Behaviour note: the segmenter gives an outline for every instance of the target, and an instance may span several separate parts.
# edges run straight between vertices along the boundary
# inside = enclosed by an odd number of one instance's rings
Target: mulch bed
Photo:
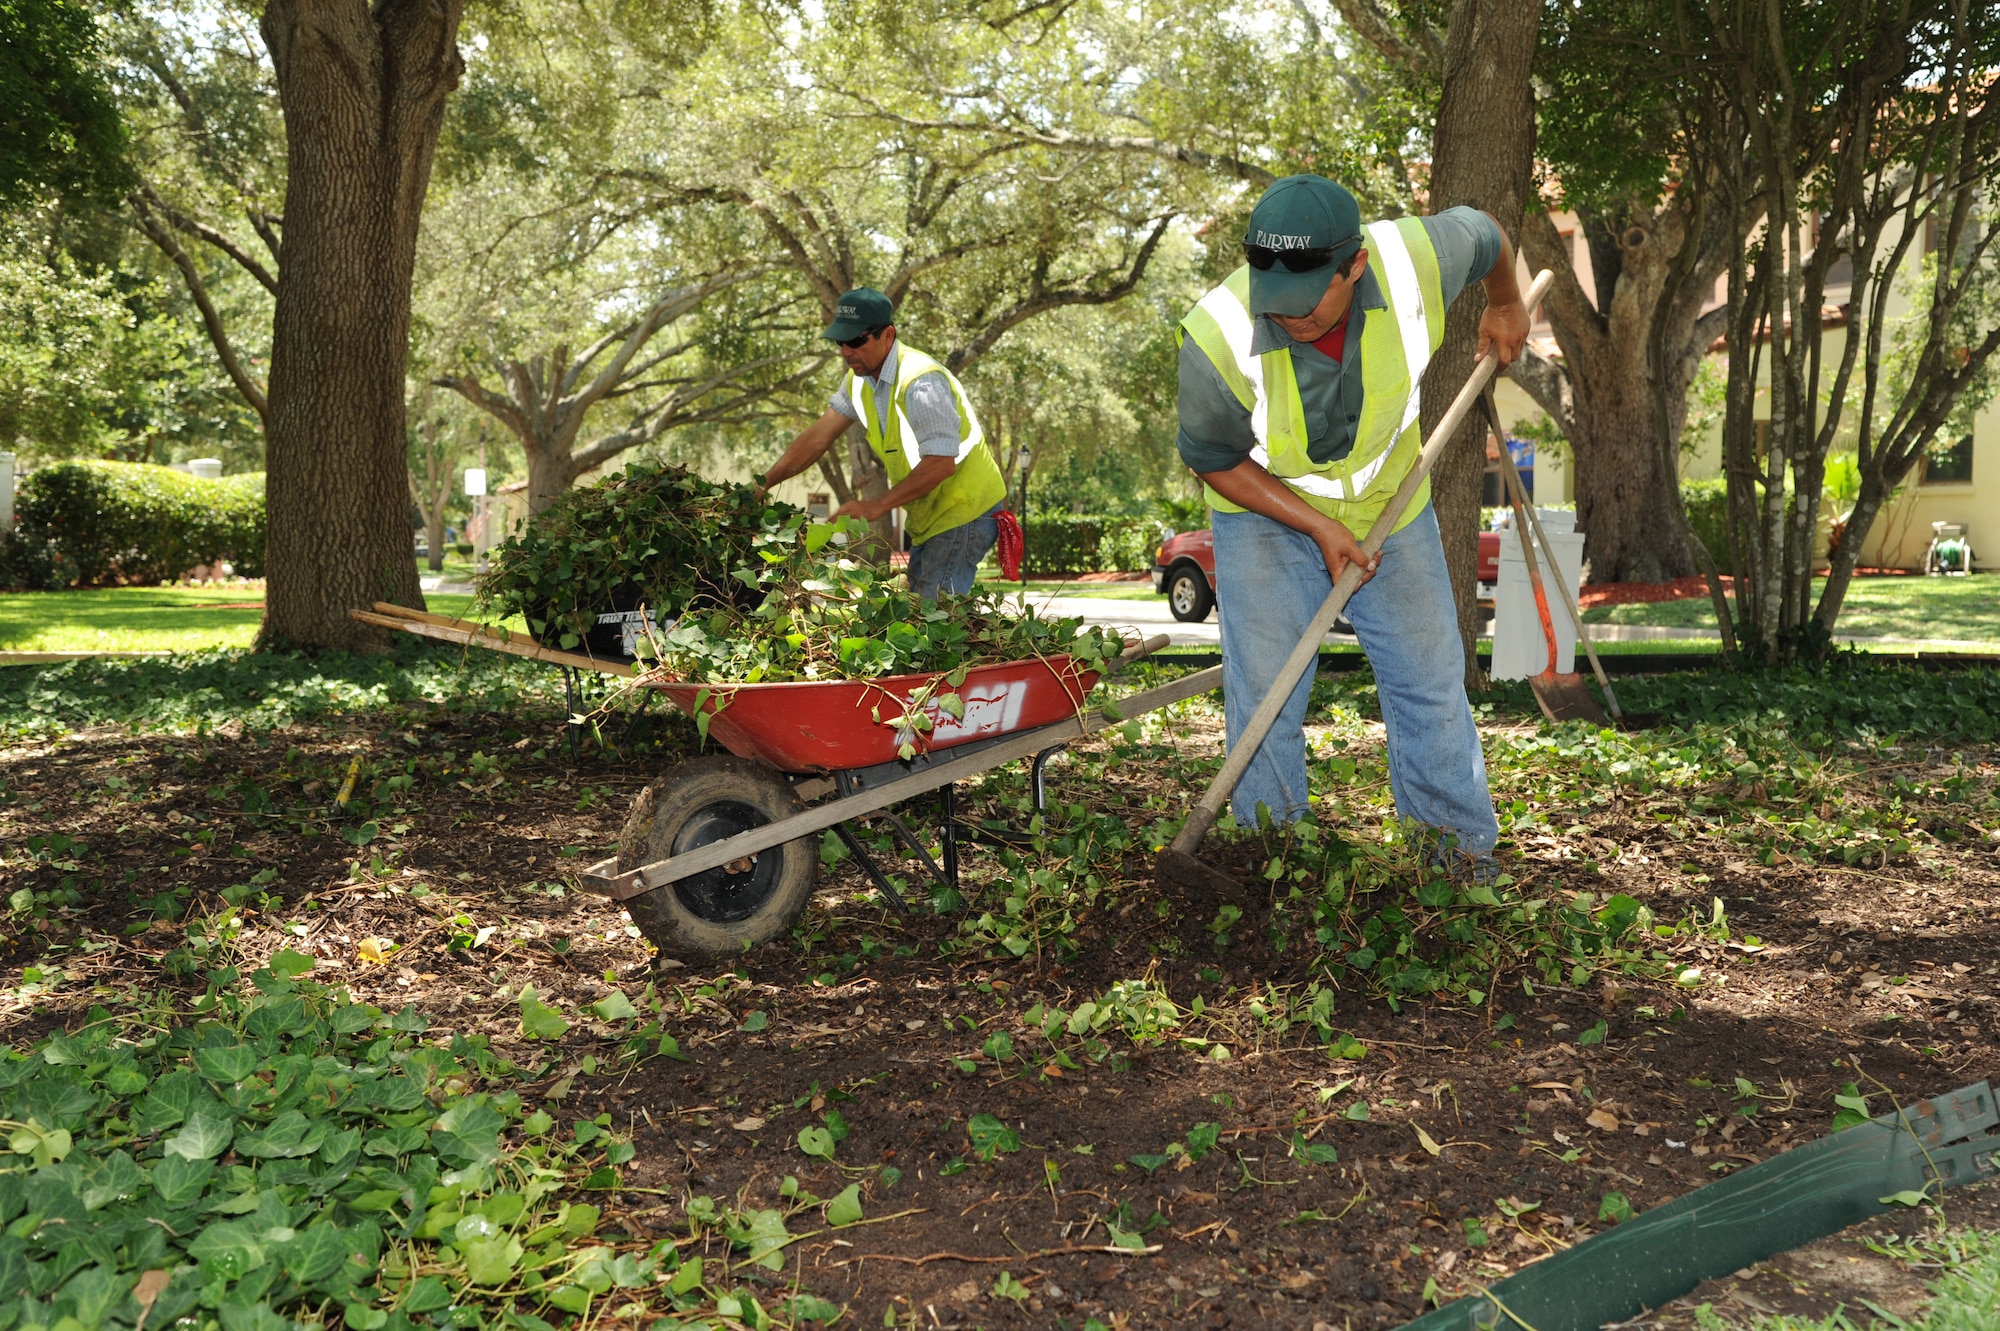
[[[1271,949],[1253,905],[1224,954],[1208,946],[1213,903],[1159,899],[1147,855],[1133,855],[1116,905],[1083,917],[1075,958],[939,955],[961,919],[923,914],[907,922],[856,902],[864,884],[850,868],[827,874],[804,943],[767,946],[726,967],[657,963],[617,908],[572,890],[571,871],[613,844],[631,797],[677,753],[571,765],[548,718],[439,715],[393,731],[301,726],[273,736],[141,737],[110,730],[0,752],[0,844],[6,848],[5,893],[54,886],[67,871],[23,859],[27,837],[56,832],[82,843],[72,876],[99,886],[81,909],[49,925],[61,952],[19,933],[0,982],[20,986],[25,965],[61,968],[65,984],[0,1009],[0,1029],[14,1046],[78,1020],[103,993],[159,984],[155,960],[184,939],[181,925],[126,931],[152,895],[183,885],[206,914],[223,888],[273,869],[271,911],[246,906],[248,962],[286,944],[319,957],[320,975],[385,1008],[412,1002],[443,1030],[481,1031],[525,1066],[548,1066],[537,1090],[570,1117],[608,1112],[639,1148],[631,1169],[610,1215],[637,1236],[666,1234],[690,1194],[771,1207],[786,1176],[824,1197],[858,1179],[871,1223],[798,1242],[782,1278],[852,1307],[856,1325],[879,1325],[890,1307],[928,1327],[1295,1327],[1390,1328],[1421,1312],[1427,1280],[1449,1296],[1494,1280],[1594,1230],[1608,1191],[1643,1210],[1827,1130],[1836,1089],[1859,1075],[1907,1099],[2000,1075],[2000,865],[1982,835],[1945,850],[1950,876],[1902,857],[1862,870],[1705,859],[1652,819],[1580,810],[1575,830],[1608,865],[1604,888],[1633,892],[1666,919],[1686,914],[1691,861],[1763,950],[1707,949],[1705,984],[1525,991],[1515,976],[1485,1011],[1342,996],[1336,1020],[1368,1046],[1358,1063],[1250,1018],[1246,998],[1305,978],[1307,948]],[[1229,1026],[1187,1019],[1179,1036],[1067,1068],[976,1057],[996,1030],[1033,1046],[1020,1018],[1037,1001],[1072,1010],[1120,978],[1156,978],[1185,1008],[1199,994]],[[655,1058],[614,1076],[582,1072],[585,1056],[614,1065],[614,1033],[580,1021],[553,1050],[520,1039],[515,997],[525,982],[574,1011],[620,986],[634,998],[655,982],[687,1062]],[[1849,1241],[1704,1294],[1728,1315],[1850,1298]],[[374,810],[380,837],[357,849],[326,806],[351,754],[421,763],[415,786]],[[801,1155],[793,1140],[833,1105],[853,1128],[833,1164]],[[1017,1130],[1023,1149],[980,1163],[968,1152],[967,1120],[984,1112]],[[1148,1171],[1130,1157],[1157,1154],[1200,1122],[1222,1129],[1214,1150]],[[1566,850],[1554,842],[1511,848],[1508,868],[1532,884],[1561,874]],[[270,822],[240,811],[245,781],[313,812]],[[1907,1307],[1919,1286],[1869,1268],[1876,1302]],[[1339,1153],[1327,1164],[1291,1159],[1286,1144],[1301,1114],[1307,1139]],[[1106,1221],[1145,1232],[1146,1255],[1111,1250]],[[505,770],[438,769],[477,750],[513,761]],[[375,936],[401,945],[384,966],[361,961],[356,947]],[[1740,1116],[1734,1078],[1756,1083],[1758,1114]],[[1495,1198],[1540,1206],[1501,1224]],[[1002,1270],[1027,1290],[1019,1302],[993,1292]],[[460,917],[495,934],[471,949]],[[1466,1220],[1482,1221],[1490,1242],[1470,1246]],[[1686,1307],[1656,1324],[1692,1326]],[[1262,863],[1238,852],[1247,882]],[[1578,1042],[1600,1020],[1607,1038]]]

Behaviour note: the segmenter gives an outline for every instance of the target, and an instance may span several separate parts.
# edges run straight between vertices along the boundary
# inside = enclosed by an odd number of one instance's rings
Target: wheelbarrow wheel
[[[816,883],[817,840],[808,836],[633,897],[625,903],[633,921],[663,955],[691,959],[727,956],[784,934],[804,911]],[[765,766],[735,757],[712,755],[681,763],[639,794],[620,837],[618,863],[621,872],[686,852],[801,811],[804,806],[786,779]]]

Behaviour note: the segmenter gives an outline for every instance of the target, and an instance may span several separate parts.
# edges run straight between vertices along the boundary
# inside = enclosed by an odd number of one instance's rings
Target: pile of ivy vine
[[[637,461],[599,484],[571,488],[504,542],[480,585],[480,612],[523,615],[538,640],[573,650],[595,626],[597,614],[645,607],[658,622],[666,622],[693,604],[732,601],[743,587],[732,575],[745,563],[759,538],[796,530],[804,516],[791,506],[759,497],[751,485],[712,483],[680,467]]]
[[[849,553],[867,534],[866,525],[852,518],[783,530],[759,539],[756,550],[763,567],[741,569],[739,579],[763,593],[752,605],[722,605],[687,614],[659,643],[657,670],[680,680],[718,684],[873,678],[901,674],[956,672],[987,664],[1067,655],[1083,667],[1100,670],[1124,649],[1117,631],[1084,625],[1081,618],[1043,618],[1029,605],[988,590],[921,599],[887,571]]]
[[[476,1036],[423,1041],[427,1019],[410,1008],[392,1016],[309,980],[312,958],[284,951],[242,983],[234,969],[219,970],[190,1022],[166,1010],[91,1015],[88,1023],[0,1061],[0,1331],[196,1326],[232,1331],[275,1331],[338,1320],[357,1331],[480,1325],[542,1331],[638,1301],[660,1311],[753,1304],[721,1283],[729,1267],[682,1257],[672,1238],[649,1246],[596,1235],[601,1212],[579,1196],[616,1189],[633,1145],[612,1135],[607,1115],[559,1131],[553,1117],[500,1086],[520,1074]]]

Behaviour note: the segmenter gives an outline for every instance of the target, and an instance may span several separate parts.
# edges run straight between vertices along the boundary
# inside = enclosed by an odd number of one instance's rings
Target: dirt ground
[[[1226,954],[1205,946],[1215,903],[1158,900],[1146,850],[1132,852],[1123,889],[1081,920],[1075,957],[996,958],[969,946],[940,955],[961,919],[922,911],[906,920],[870,905],[851,863],[827,874],[802,938],[709,967],[656,960],[617,908],[575,890],[574,870],[612,847],[632,797],[674,754],[572,763],[551,720],[444,714],[391,729],[295,728],[275,735],[162,738],[109,730],[0,752],[0,896],[78,885],[83,899],[34,928],[9,925],[0,1031],[16,1047],[81,1016],[102,995],[159,983],[159,965],[187,940],[160,895],[226,930],[249,963],[284,945],[315,954],[322,974],[379,1006],[417,1005],[441,1030],[484,1031],[517,1062],[544,1070],[536,1089],[566,1115],[610,1113],[639,1149],[610,1217],[642,1239],[679,1224],[688,1195],[772,1207],[786,1178],[823,1197],[859,1181],[870,1222],[797,1242],[773,1289],[797,1285],[853,1309],[854,1324],[947,1327],[1394,1327],[1423,1310],[1426,1284],[1449,1299],[1599,1230],[1607,1193],[1641,1211],[1828,1130],[1840,1084],[1860,1080],[1874,1108],[2000,1075],[2000,861],[1984,833],[1862,869],[1752,864],[1679,840],[1638,814],[1581,808],[1566,838],[1598,849],[1609,881],[1669,917],[1684,914],[1691,863],[1755,945],[1699,945],[1703,983],[1553,989],[1506,980],[1482,1010],[1343,995],[1333,1020],[1366,1047],[1358,1061],[1257,1019],[1259,996],[1305,978],[1304,949],[1270,950],[1254,902]],[[1920,1274],[1878,1261],[1850,1234],[1801,1250],[1634,1325],[1691,1326],[1694,1301],[1730,1317],[1869,1300],[1900,1311],[1921,1298]],[[1041,1049],[1025,1018],[1037,1004],[1071,1013],[1118,981],[1146,977],[1204,1015],[1145,1045],[1110,1037],[1099,1060],[994,1058],[992,1036]],[[620,1066],[616,1032],[580,1020],[554,1049],[521,1040],[517,996],[527,982],[574,1013],[618,987],[636,1002],[653,983],[683,1057]],[[1566,852],[1552,843],[1503,846],[1508,869],[1527,882],[1556,871]],[[328,807],[353,756],[370,761],[365,822]],[[849,1129],[833,1161],[805,1156],[794,1143],[833,1108]],[[967,1133],[975,1115],[993,1115],[1019,1139],[981,1161]],[[2000,1210],[1989,1188],[1947,1207],[1993,1226]],[[1056,798],[1089,801],[1104,792],[1069,787],[1058,763]],[[986,851],[972,848],[966,874],[979,882]],[[1901,1212],[1865,1232],[1923,1223]],[[219,894],[250,884],[233,913]]]

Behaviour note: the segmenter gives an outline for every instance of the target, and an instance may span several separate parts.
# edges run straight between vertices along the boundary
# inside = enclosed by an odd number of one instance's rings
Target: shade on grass
[[[138,587],[0,594],[0,651],[191,652],[252,647],[263,618],[264,590],[253,587]],[[437,613],[459,616],[469,615],[474,597],[463,594],[433,593],[426,597],[426,607]],[[525,632],[525,625],[517,619],[507,626]]]
[[[1835,629],[1836,635],[2000,644],[2000,575],[1985,574],[1962,577],[1897,576],[1857,578],[1851,584]],[[1585,622],[1713,629],[1717,626],[1712,603],[1706,596],[1675,601],[1594,607],[1584,613]]]

